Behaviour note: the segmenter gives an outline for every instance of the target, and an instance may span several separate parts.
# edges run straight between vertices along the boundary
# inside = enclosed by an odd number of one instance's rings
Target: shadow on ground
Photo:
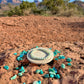
[[[69,25],[68,26],[71,28],[72,28],[73,31],[84,32],[84,22],[71,22],[67,24]]]

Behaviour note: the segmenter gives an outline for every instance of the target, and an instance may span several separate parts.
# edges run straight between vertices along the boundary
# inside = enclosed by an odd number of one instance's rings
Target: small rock
[[[68,63],[67,66],[71,66],[71,63]]]
[[[54,75],[52,74],[49,75],[51,76],[49,77],[54,78]]]
[[[11,81],[12,80],[16,79],[17,75],[13,75],[15,76],[11,77]]]
[[[8,70],[9,68],[9,66],[4,66],[4,69]]]
[[[43,70],[41,68],[40,73],[41,74],[43,74]]]
[[[40,72],[40,70],[38,69],[34,72],[37,74],[41,73]]]
[[[67,62],[71,62],[73,60],[71,58],[67,58],[66,60]]]
[[[61,66],[64,70],[65,68],[65,64],[61,64]]]
[[[60,79],[60,75],[58,73],[57,75],[56,73],[55,78]]]
[[[14,55],[17,55],[17,53],[14,53]]]
[[[23,74],[22,73],[18,73],[18,76],[22,76]]]
[[[44,76],[45,78],[49,78],[49,74],[45,74]]]

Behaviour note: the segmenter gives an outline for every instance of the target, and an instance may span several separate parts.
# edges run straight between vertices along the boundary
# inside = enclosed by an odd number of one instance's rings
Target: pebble
[[[73,60],[71,58],[67,58],[66,60],[67,62],[71,62]]]
[[[37,74],[41,73],[40,72],[40,70],[38,69],[34,72]]]
[[[60,55],[59,54],[58,59],[65,59],[65,56],[64,55]]]
[[[14,68],[17,70],[19,70],[19,67]]]
[[[17,53],[14,53],[14,55],[17,55]]]
[[[56,50],[54,50],[56,51],[54,52],[61,53],[60,51]]]
[[[49,75],[51,76],[49,77],[54,78],[54,75],[52,74]]]
[[[24,57],[24,54],[20,54],[19,58],[20,56],[21,58]]]
[[[41,81],[39,79],[38,83],[41,84]]]
[[[20,70],[19,71],[24,73],[25,71],[24,67],[22,66]]]
[[[55,75],[57,74],[53,72],[49,72],[49,74],[54,75]]]
[[[61,64],[61,66],[64,70],[65,68],[65,64]]]
[[[11,77],[11,81],[12,80],[16,79],[17,75],[13,75],[15,76]]]
[[[55,72],[56,74],[57,72],[57,70],[54,66],[53,69]]]
[[[49,68],[49,72],[54,72],[55,74],[55,71],[51,68]]]
[[[8,70],[9,68],[9,66],[4,66],[4,69]]]
[[[38,48],[38,46],[35,47]]]
[[[25,82],[22,84],[27,84]]]
[[[17,61],[19,61],[24,60],[20,57],[17,57]]]
[[[40,73],[41,74],[43,74],[43,70],[41,68]]]
[[[68,66],[71,66],[71,63],[67,63]]]
[[[45,78],[49,78],[49,74],[45,74],[44,76]]]
[[[23,74],[22,73],[18,73],[18,76],[22,76]]]
[[[58,73],[57,75],[56,73],[55,78],[60,79],[60,75]]]
[[[55,60],[58,60],[58,58],[55,58]]]
[[[27,51],[24,50],[23,53],[25,55],[27,55]]]

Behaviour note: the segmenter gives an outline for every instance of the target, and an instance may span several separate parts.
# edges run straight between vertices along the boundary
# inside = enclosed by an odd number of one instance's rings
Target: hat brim
[[[35,48],[31,50],[27,53],[27,59],[31,62],[37,64],[44,64],[48,63],[52,61],[54,57],[54,55],[52,51],[50,49],[46,48],[38,47],[40,48]],[[31,55],[32,51],[36,51],[37,50],[41,50],[41,52],[49,53],[48,55],[47,53],[46,59],[32,59]],[[38,55],[41,56],[41,54]],[[35,53],[34,52],[34,54],[35,54]]]

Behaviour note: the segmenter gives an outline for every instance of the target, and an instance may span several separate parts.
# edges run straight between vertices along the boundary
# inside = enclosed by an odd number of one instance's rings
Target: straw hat
[[[38,48],[34,48],[30,50],[27,54],[27,59],[31,62],[37,64],[44,64],[48,63],[53,60],[54,56],[53,52],[49,49],[48,48],[44,48],[40,47]]]

